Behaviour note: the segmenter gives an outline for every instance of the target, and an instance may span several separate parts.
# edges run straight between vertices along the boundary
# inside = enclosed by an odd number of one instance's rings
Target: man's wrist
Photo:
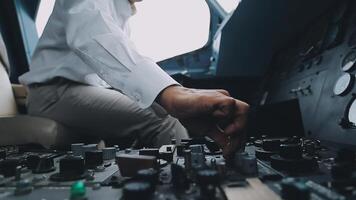
[[[166,88],[158,95],[157,102],[168,111],[170,114],[174,114],[169,112],[171,112],[173,111],[173,105],[178,96],[186,92],[187,88],[184,87],[180,85],[171,85]]]

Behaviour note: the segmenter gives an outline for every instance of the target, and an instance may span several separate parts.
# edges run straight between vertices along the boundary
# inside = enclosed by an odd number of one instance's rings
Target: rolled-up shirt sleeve
[[[68,46],[102,79],[112,87],[121,91],[130,98],[137,102],[141,108],[145,108],[151,105],[161,91],[169,86],[179,84],[166,73],[152,60],[138,53],[130,39],[116,20],[114,15],[110,11],[110,5],[105,5],[105,1],[89,0],[79,0],[71,1],[63,0],[59,3],[63,4],[62,15],[66,22],[65,33]]]

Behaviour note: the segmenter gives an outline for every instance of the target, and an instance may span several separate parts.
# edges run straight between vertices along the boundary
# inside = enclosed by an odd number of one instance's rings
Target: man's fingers
[[[249,108],[249,105],[243,102],[236,100],[236,107],[233,119],[233,120],[229,122],[231,123],[227,125],[224,130],[225,134],[229,135],[233,135],[236,133],[243,131],[243,130],[245,127],[247,121],[247,117]]]
[[[223,118],[227,119],[231,118],[234,114],[236,109],[236,104],[234,99],[229,97],[224,97],[222,98],[217,100],[214,105],[212,109],[212,116],[216,118]]]
[[[221,89],[219,89],[215,91],[221,92],[220,93],[230,97],[231,96],[229,92],[225,90]]]
[[[218,92],[226,96],[230,97],[231,96],[229,92],[227,90],[221,89],[203,89],[205,90],[200,90],[202,91],[210,93]]]
[[[236,152],[242,147],[243,141],[240,137],[231,137],[229,143],[230,144],[226,146],[223,150],[223,154],[225,158],[229,158],[234,155],[235,151]]]
[[[215,141],[222,149],[223,154],[225,158],[228,158],[240,148],[241,144],[240,139],[237,137],[233,138],[228,137],[220,132],[219,131],[215,131],[215,132],[209,135],[209,137]]]
[[[245,116],[241,116],[239,117],[234,121],[226,126],[224,130],[224,133],[227,135],[234,135],[239,132],[243,131],[245,128],[246,122],[246,118]]]

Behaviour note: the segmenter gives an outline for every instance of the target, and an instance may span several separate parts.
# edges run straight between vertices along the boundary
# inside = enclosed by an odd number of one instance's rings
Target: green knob
[[[82,181],[78,181],[73,184],[72,183],[70,194],[70,199],[85,199],[86,189],[84,183]]]

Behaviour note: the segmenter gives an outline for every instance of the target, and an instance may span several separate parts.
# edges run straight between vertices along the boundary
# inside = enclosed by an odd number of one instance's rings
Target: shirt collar
[[[127,24],[126,23],[130,17],[134,14],[134,10],[133,12],[131,5],[128,0],[113,0],[113,4],[115,8],[114,8],[116,12],[116,15],[120,21],[122,21],[123,24]]]

